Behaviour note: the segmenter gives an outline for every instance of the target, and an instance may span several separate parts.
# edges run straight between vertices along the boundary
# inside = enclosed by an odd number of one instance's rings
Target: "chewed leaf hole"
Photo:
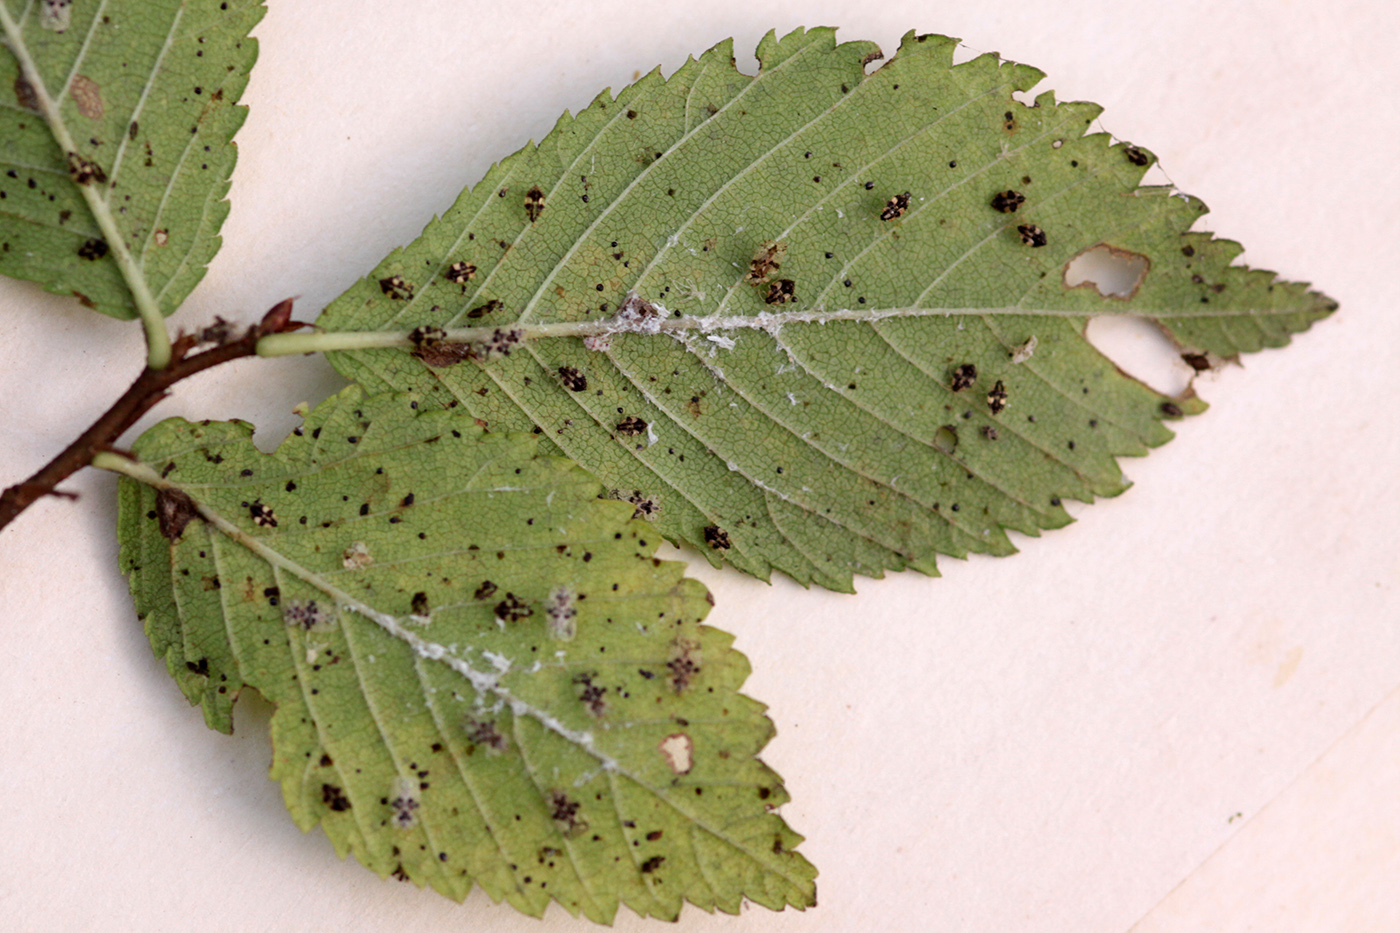
[[[1182,360],[1179,350],[1157,326],[1148,320],[1125,315],[1106,315],[1093,318],[1086,329],[1086,337],[1095,348],[1124,372],[1155,390],[1169,396],[1178,397],[1187,390],[1195,371]]]
[[[1064,270],[1064,283],[1069,289],[1091,284],[1106,298],[1126,299],[1132,297],[1142,285],[1150,266],[1150,260],[1144,255],[1101,244],[1081,253],[1067,263]]]

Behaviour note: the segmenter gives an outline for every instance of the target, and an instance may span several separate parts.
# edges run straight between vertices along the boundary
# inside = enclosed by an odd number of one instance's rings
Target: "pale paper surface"
[[[1213,408],[1149,458],[1124,463],[1137,486],[1004,560],[944,561],[942,580],[906,575],[861,583],[858,597],[773,585],[696,566],[718,601],[709,621],[735,634],[756,669],[746,691],[769,704],[780,733],[763,757],[785,776],[794,799],[784,810],[820,869],[818,909],[802,913],[683,914],[681,931],[1092,931],[1397,929],[1400,637],[1396,405],[1400,400],[1400,327],[1392,280],[1400,223],[1397,15],[1392,4],[1170,3],[735,3],[401,3],[412,15],[386,22],[384,2],[272,3],[251,85],[223,252],[176,321],[197,328],[217,313],[245,324],[290,294],[307,317],[448,205],[463,185],[602,89],[735,35],[741,68],[768,26],[840,24],[844,39],[874,38],[891,52],[905,28],[944,32],[1043,68],[1060,97],[1106,104],[1102,127],[1154,150],[1175,182],[1213,207],[1206,227],[1247,244],[1246,261],[1318,283],[1343,309],[1285,350],[1260,354],[1196,385]],[[475,894],[462,906],[338,861],[322,834],[296,831],[267,775],[267,708],[245,697],[232,739],[208,731],[152,657],[115,566],[113,480],[87,471],[66,484],[83,502],[45,501],[0,536],[0,867],[0,928],[20,930],[564,930],[584,927],[555,907],[541,924]],[[17,481],[62,447],[125,388],[143,357],[140,331],[13,281],[0,285],[0,484]],[[150,417],[248,418],[269,447],[296,422],[289,410],[340,385],[322,360],[239,362],[184,385]],[[622,910],[618,929],[657,928]]]

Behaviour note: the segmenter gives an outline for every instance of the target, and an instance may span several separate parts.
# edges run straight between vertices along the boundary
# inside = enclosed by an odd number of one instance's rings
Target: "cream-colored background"
[[[925,2],[485,3],[272,0],[251,85],[223,251],[176,322],[195,328],[217,314],[246,323],[289,294],[307,317],[452,201],[463,185],[602,89],[735,35],[741,68],[764,29],[828,23],[893,50],[905,28],[945,32],[1043,68],[1060,97],[1106,104],[1102,127],[1154,150],[1173,181],[1212,205],[1208,228],[1248,244],[1247,261],[1319,284],[1343,310],[1283,351],[1260,354],[1197,384],[1213,408],[1149,458],[1124,464],[1137,486],[1007,560],[945,561],[942,580],[903,574],[844,596],[695,568],[717,596],[711,622],[734,633],[755,667],[747,691],[770,704],[779,734],[764,755],[786,778],[795,800],[784,811],[822,871],[819,908],[805,913],[684,914],[681,931],[1379,931],[1400,929],[1400,497],[1399,489],[1400,333],[1394,281],[1400,234],[1399,15],[1391,2]],[[83,502],[45,501],[0,536],[0,927],[9,930],[566,930],[584,926],[553,907],[542,925],[475,894],[462,906],[338,861],[321,833],[298,833],[267,776],[266,706],[244,701],[233,739],[207,731],[150,654],[115,566],[113,480],[89,471],[66,484]],[[58,450],[123,390],[143,358],[139,331],[22,284],[0,281],[0,484],[16,481]],[[239,362],[184,385],[151,417],[249,418],[268,447],[293,425],[292,405],[325,397],[339,382],[319,358]],[[660,929],[622,911],[618,927]]]

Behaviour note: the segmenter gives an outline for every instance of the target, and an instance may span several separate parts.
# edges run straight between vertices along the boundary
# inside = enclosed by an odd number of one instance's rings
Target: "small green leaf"
[[[264,13],[260,0],[113,0],[101,3],[24,3],[6,0],[0,4],[0,24],[8,52],[0,55],[0,143],[0,273],[32,280],[54,293],[74,295],[87,306],[120,319],[171,314],[197,284],[220,244],[218,232],[228,210],[227,191],[236,153],[231,141],[247,112],[238,105],[258,48],[248,33]]]
[[[537,455],[534,437],[484,434],[468,414],[421,407],[414,396],[363,397],[354,386],[325,403],[271,456],[256,451],[248,424],[165,421],[142,436],[135,449],[143,464],[129,467],[120,492],[121,559],[153,647],[212,728],[230,731],[232,703],[246,684],[274,703],[272,771],[299,826],[321,825],[341,855],[349,853],[382,876],[395,875],[461,900],[473,885],[536,916],[555,898],[569,911],[608,923],[621,902],[642,914],[674,919],[686,899],[708,910],[738,911],[743,897],[774,909],[813,904],[813,868],[793,850],[800,840],[771,809],[787,799],[780,779],[755,757],[774,731],[761,705],[737,693],[749,667],[724,633],[703,625],[709,594],[678,565],[653,558],[659,539],[625,504],[598,498],[598,483],[563,459]]]
[[[935,554],[1012,553],[1008,529],[1031,535],[1069,522],[1062,501],[1115,495],[1127,487],[1115,458],[1142,454],[1173,436],[1162,422],[1204,409],[1194,397],[1168,398],[1123,375],[1083,338],[1087,319],[1100,314],[1139,314],[1163,327],[1187,352],[1225,357],[1280,344],[1336,308],[1325,296],[1232,263],[1240,246],[1189,229],[1206,208],[1167,187],[1139,186],[1152,154],[1088,131],[1100,111],[1093,103],[1059,103],[1046,91],[1029,107],[1012,96],[1037,84],[1042,72],[988,55],[953,67],[954,39],[909,34],[892,60],[866,75],[879,50],[865,42],[837,45],[830,29],[764,38],[757,78],[738,73],[727,41],[663,80],[658,72],[563,119],[544,140],[505,159],[420,236],[329,307],[319,322],[354,346],[397,346],[332,354],[337,369],[374,390],[411,388],[468,410],[496,430],[542,429],[546,439],[639,508],[665,536],[763,577],[776,567],[801,582],[849,590],[853,576],[909,567],[935,572]],[[1116,291],[1079,282],[1074,260],[1087,253],[1122,260],[1135,279]]]

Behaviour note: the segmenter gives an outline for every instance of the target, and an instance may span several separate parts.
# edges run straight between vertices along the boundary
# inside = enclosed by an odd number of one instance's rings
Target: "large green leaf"
[[[135,451],[146,465],[129,467],[120,492],[121,559],[153,647],[213,728],[229,731],[232,703],[246,684],[274,703],[272,771],[299,826],[321,825],[341,855],[351,851],[366,867],[463,898],[474,883],[534,915],[556,898],[566,909],[606,923],[622,902],[641,913],[674,919],[684,900],[733,913],[744,897],[772,908],[813,904],[813,868],[793,849],[800,840],[771,810],[787,799],[779,778],[755,757],[774,731],[761,705],[737,693],[749,667],[724,633],[700,624],[710,605],[707,592],[677,565],[652,557],[660,539],[623,504],[598,498],[598,483],[564,459],[537,455],[534,437],[484,434],[468,414],[422,408],[414,395],[365,398],[354,387],[321,405],[272,456],[256,451],[248,424],[165,421],[142,436]]]
[[[1007,528],[1033,535],[1069,521],[1061,501],[1116,494],[1126,487],[1115,457],[1142,454],[1173,436],[1161,422],[1204,408],[1194,397],[1167,399],[1120,373],[1083,338],[1090,315],[1135,313],[1158,323],[1187,351],[1221,358],[1280,344],[1336,307],[1327,297],[1232,263],[1240,246],[1188,229],[1206,210],[1199,201],[1164,187],[1139,186],[1152,154],[1088,131],[1100,108],[1041,94],[1030,107],[1013,98],[1042,79],[1039,70],[986,55],[953,67],[954,39],[908,35],[894,58],[867,76],[878,50],[869,43],[836,44],[831,29],[763,39],[757,78],[738,73],[725,42],[663,80],[657,72],[561,121],[544,140],[505,159],[420,236],[328,308],[319,323],[360,349],[331,356],[340,371],[373,389],[417,389],[445,404],[461,404],[494,430],[542,429],[546,438],[651,518],[662,534],[763,577],[776,567],[801,582],[850,589],[852,576],[910,567],[933,573],[935,554],[1011,553]],[[1073,259],[1093,250],[1142,274],[1116,297],[1065,279]]]
[[[142,305],[170,315],[197,284],[220,244],[218,232],[228,210],[227,191],[236,153],[231,141],[247,111],[237,104],[256,55],[256,42],[247,35],[264,13],[260,0],[113,0],[83,3],[0,0],[0,23],[8,52],[0,55],[0,133],[0,273],[33,280],[55,293],[76,295],[86,306],[121,319],[134,318]]]

